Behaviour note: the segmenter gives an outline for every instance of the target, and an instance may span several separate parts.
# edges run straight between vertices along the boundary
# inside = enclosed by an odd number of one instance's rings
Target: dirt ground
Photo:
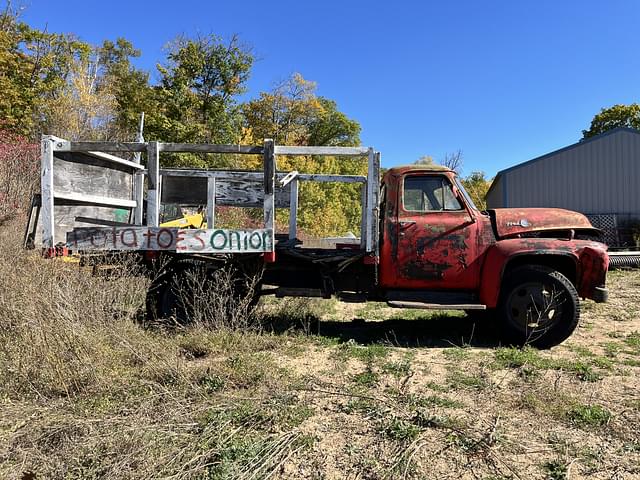
[[[363,479],[394,478],[459,479],[640,479],[640,270],[609,273],[610,302],[604,305],[583,301],[581,326],[564,344],[546,351],[501,347],[489,322],[454,312],[435,313],[391,309],[381,304],[339,304],[334,301],[309,302],[289,300],[261,307],[269,326],[263,333],[220,332],[197,326],[180,332],[143,328],[118,305],[119,293],[109,300],[77,301],[53,293],[32,308],[23,301],[20,317],[9,317],[17,300],[0,302],[2,345],[0,352],[0,476],[4,478],[248,478]],[[41,273],[22,285],[13,281],[2,284],[4,299],[49,277]],[[107,291],[114,282],[90,284],[91,291]],[[54,301],[62,308],[37,316]],[[135,312],[136,299],[128,299],[127,311]],[[102,302],[113,304],[108,308],[98,308]],[[68,276],[57,273],[58,282]]]
[[[298,427],[317,439],[307,460],[317,466],[320,478],[368,478],[414,476],[420,478],[640,478],[640,282],[639,271],[609,273],[611,299],[606,305],[583,301],[581,326],[566,343],[549,350],[503,348],[497,343],[494,331],[462,314],[450,313],[431,315],[409,310],[399,311],[378,305],[359,308],[350,304],[323,315],[319,333],[345,341],[332,350],[323,346],[308,350],[288,363],[298,374],[314,377],[308,392],[303,392],[304,402],[316,412]],[[291,476],[312,476],[304,461],[288,461],[284,472]]]

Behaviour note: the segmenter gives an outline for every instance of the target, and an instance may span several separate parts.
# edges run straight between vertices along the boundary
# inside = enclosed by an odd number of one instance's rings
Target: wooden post
[[[49,136],[43,136],[41,142],[41,215],[43,230],[43,235],[42,239],[44,248],[52,248],[55,246],[54,215],[53,166],[54,149],[53,139]]]
[[[142,226],[143,219],[144,201],[144,173],[136,172],[134,176],[134,199],[136,202],[136,206],[134,210],[134,224]]]
[[[371,208],[373,220],[373,224],[371,225],[372,239],[372,251],[376,257],[379,255],[379,223],[380,213],[379,209],[380,203],[380,184],[379,186],[380,178],[380,165],[381,159],[380,152],[375,152],[374,159],[374,175],[373,201]]]
[[[207,210],[206,214],[207,218],[207,229],[213,229],[215,224],[215,216],[216,194],[216,177],[209,177],[207,185]]]
[[[298,200],[298,178],[294,178],[290,183],[291,184],[290,201],[290,207],[289,230],[289,239],[294,240],[297,235],[297,222]]]
[[[265,254],[265,262],[275,262],[275,183],[276,163],[274,151],[274,141],[271,139],[264,139],[263,161],[264,171],[264,205],[263,203],[265,229],[270,229],[274,235],[273,242],[273,251]]]
[[[376,206],[374,199],[375,191],[378,187],[378,180],[375,165],[375,154],[373,149],[369,147],[368,154],[367,190],[366,228],[366,238],[365,251],[370,254],[373,250],[373,246],[374,240],[373,236],[374,224],[374,212],[373,210]]]
[[[363,183],[361,186],[361,218],[360,241],[360,245],[361,249],[366,250],[367,228],[367,183]]]
[[[158,142],[149,142],[147,149],[148,190],[147,195],[147,226],[154,227],[159,226],[159,210],[160,205],[159,188],[160,181],[159,174],[159,162],[160,146]]]
[[[143,143],[144,141],[144,135],[143,137],[144,124],[145,114],[146,113],[142,112],[140,118],[139,125],[139,129],[136,138],[136,142]],[[136,152],[134,155],[134,162],[140,164],[141,162],[141,152]]]

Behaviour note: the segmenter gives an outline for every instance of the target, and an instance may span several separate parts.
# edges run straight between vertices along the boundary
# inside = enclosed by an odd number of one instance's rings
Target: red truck
[[[42,141],[42,199],[38,217],[29,224],[30,237],[48,253],[72,251],[87,257],[106,251],[128,252],[146,258],[162,256],[166,261],[163,273],[154,280],[147,295],[147,314],[157,318],[173,316],[187,322],[189,313],[182,308],[175,291],[180,279],[196,265],[212,272],[222,268],[260,270],[262,287],[255,295],[336,297],[349,302],[384,301],[392,307],[476,311],[487,311],[499,322],[501,335],[510,343],[549,347],[564,341],[578,325],[581,297],[604,303],[608,297],[605,282],[609,261],[606,245],[594,240],[599,233],[581,213],[557,209],[498,209],[478,211],[455,173],[443,167],[418,165],[391,168],[379,179],[380,154],[369,147],[304,147],[278,146],[268,139],[260,146],[183,144],[150,142],[71,142],[47,135]],[[361,185],[362,224],[359,240],[334,239],[312,244],[297,239],[298,183],[308,181],[352,183]],[[254,172],[196,169],[164,169],[160,167],[161,152],[177,152],[260,155],[263,159],[263,170]],[[276,171],[277,155],[330,155],[338,157],[364,157],[368,162],[367,176],[310,174]],[[215,228],[215,207],[221,205],[263,208],[264,228],[239,230]],[[206,206],[207,228],[166,228],[160,224],[160,208],[166,203]],[[279,234],[275,231],[274,209],[289,208],[289,233]],[[119,152],[146,153],[146,164],[111,155]]]

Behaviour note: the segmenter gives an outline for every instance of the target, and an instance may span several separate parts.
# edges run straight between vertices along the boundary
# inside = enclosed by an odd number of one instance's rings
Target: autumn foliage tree
[[[359,144],[360,124],[340,111],[336,102],[316,94],[316,84],[295,73],[270,91],[259,93],[254,99],[243,103],[240,98],[246,91],[254,60],[251,50],[236,36],[226,39],[214,35],[180,36],[168,46],[166,58],[158,64],[159,81],[151,83],[150,73],[137,68],[133,63],[140,53],[127,39],[105,40],[100,46],[92,46],[71,35],[56,34],[37,30],[21,21],[17,11],[8,5],[0,17],[0,121],[7,135],[19,135],[6,144],[34,143],[42,133],[51,134],[73,140],[134,140],[140,115],[145,112],[145,139],[179,143],[261,144],[264,138],[272,138],[279,144],[348,146]],[[299,225],[309,233],[341,235],[351,231],[358,234],[361,211],[359,185],[321,184],[307,182],[301,185]],[[278,156],[278,170],[283,171],[297,170],[311,173],[366,174],[366,162],[358,159],[306,156],[291,158]],[[260,157],[249,159],[245,156],[200,154],[164,154],[160,161],[167,166],[213,167],[258,169],[262,167]],[[286,221],[287,212],[279,211],[277,216],[281,224]],[[4,198],[9,198],[13,193],[3,192]]]
[[[261,143],[263,138],[273,138],[277,143],[293,145],[323,145],[346,146],[359,144],[360,125],[339,111],[334,101],[316,95],[316,83],[305,80],[301,74],[295,74],[280,83],[271,92],[262,92],[258,98],[244,105],[245,132],[250,143]],[[300,210],[298,221],[301,229],[312,234],[343,235],[350,231],[357,234],[359,229],[361,210],[358,186],[332,183],[303,182],[300,191]],[[366,162],[358,159],[314,156],[284,157],[278,156],[278,169],[284,171],[296,170],[307,173],[329,173],[351,175],[366,175]],[[282,221],[286,220],[287,212],[277,212],[278,218]],[[253,168],[259,168],[256,162]]]

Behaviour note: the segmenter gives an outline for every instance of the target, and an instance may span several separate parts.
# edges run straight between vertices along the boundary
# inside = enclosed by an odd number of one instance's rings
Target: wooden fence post
[[[159,226],[159,220],[160,200],[159,192],[160,188],[159,165],[160,146],[158,142],[149,142],[147,148],[148,189],[147,194],[147,226],[154,227]]]

